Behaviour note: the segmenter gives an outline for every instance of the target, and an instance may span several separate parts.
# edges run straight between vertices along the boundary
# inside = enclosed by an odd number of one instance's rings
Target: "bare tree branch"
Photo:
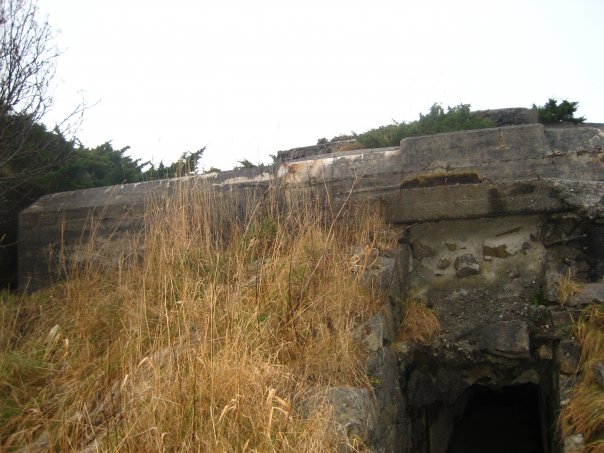
[[[69,154],[70,146],[58,146],[59,143],[68,144],[64,137],[71,121],[80,117],[83,111],[83,104],[77,107],[71,115],[54,130],[60,139],[51,139],[52,134],[40,134],[41,121],[53,104],[52,90],[57,58],[61,54],[53,42],[54,32],[46,19],[40,19],[40,14],[35,0],[0,0],[0,199],[5,199],[10,191],[14,195],[16,189],[62,162]]]

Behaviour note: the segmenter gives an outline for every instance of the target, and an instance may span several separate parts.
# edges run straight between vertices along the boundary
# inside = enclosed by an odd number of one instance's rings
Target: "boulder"
[[[526,323],[522,321],[503,321],[493,324],[478,328],[476,332],[477,343],[480,348],[492,354],[510,358],[521,358],[526,359],[530,358],[530,344],[528,327]]]
[[[465,254],[460,256],[455,259],[454,266],[456,271],[456,275],[461,278],[472,275],[480,273],[480,268],[475,256],[471,254]]]
[[[436,255],[436,251],[432,248],[425,244],[419,241],[413,241],[411,245],[412,250],[412,254],[415,259],[422,260],[428,258],[434,257]]]
[[[572,296],[571,300],[569,301],[569,305],[575,306],[588,305],[594,303],[604,303],[604,283],[590,283],[581,286],[581,290]]]
[[[554,266],[550,263],[548,263],[545,270],[544,295],[547,301],[552,302],[559,302],[558,283],[563,276],[563,274],[556,270]]]
[[[581,349],[579,344],[573,340],[563,340],[558,345],[556,349],[556,359],[560,367],[560,371],[565,374],[571,375],[575,374],[578,370],[581,354]]]
[[[333,414],[334,426],[337,434],[347,441],[351,441],[355,438],[359,438],[367,445],[371,444],[372,438],[377,425],[378,417],[378,412],[375,401],[372,397],[371,392],[367,389],[348,387],[333,387],[327,390],[326,398],[333,410]],[[341,452],[354,451],[347,443],[343,442],[337,450]]]

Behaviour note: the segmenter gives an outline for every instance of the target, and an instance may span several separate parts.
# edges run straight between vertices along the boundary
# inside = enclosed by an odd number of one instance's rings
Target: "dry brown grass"
[[[88,447],[105,451],[280,451],[303,452],[333,451],[338,441],[330,428],[329,410],[319,410],[309,417],[302,408],[309,392],[319,393],[330,385],[367,385],[361,348],[351,340],[354,326],[368,318],[376,306],[374,298],[361,284],[362,273],[350,269],[346,253],[354,241],[378,238],[375,212],[344,229],[328,220],[313,197],[298,200],[295,209],[281,210],[282,201],[271,194],[245,196],[211,193],[190,180],[167,198],[156,199],[148,213],[146,227],[136,246],[143,245],[145,259],[124,258],[114,270],[104,270],[93,264],[73,266],[70,280],[26,297],[5,295],[0,310],[0,447],[10,450],[35,442],[49,450],[70,451]]]
[[[575,327],[575,333],[581,344],[582,349],[580,371],[577,377],[578,380],[569,401],[561,410],[558,423],[562,438],[577,433],[584,435],[587,451],[592,452],[604,452],[604,389],[597,382],[594,376],[594,364],[604,364],[604,311],[599,307],[592,307],[585,312]]]
[[[405,301],[403,305],[404,315],[401,327],[401,333],[402,339],[415,342],[419,344],[427,346],[432,344],[437,339],[440,334],[440,323],[434,310],[427,307],[424,300],[412,297]]]
[[[569,268],[566,274],[560,276],[556,284],[556,288],[558,295],[559,300],[561,305],[565,305],[572,301],[573,296],[581,292],[582,290],[582,285],[575,280]]]

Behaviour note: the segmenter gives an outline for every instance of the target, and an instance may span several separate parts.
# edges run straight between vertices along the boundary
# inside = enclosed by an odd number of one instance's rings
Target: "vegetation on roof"
[[[368,148],[374,148],[394,146],[398,146],[402,138],[448,132],[495,127],[494,121],[488,118],[483,118],[470,111],[470,104],[462,104],[452,107],[447,107],[447,111],[439,104],[435,103],[430,108],[429,113],[421,114],[419,119],[408,123],[404,122],[381,126],[358,135],[356,140]]]

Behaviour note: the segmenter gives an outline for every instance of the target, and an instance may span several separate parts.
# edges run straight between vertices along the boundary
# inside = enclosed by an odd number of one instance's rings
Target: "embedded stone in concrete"
[[[538,348],[537,353],[538,357],[543,360],[551,360],[553,357],[553,352],[551,347],[547,345],[543,344]]]
[[[450,251],[456,251],[458,247],[459,246],[455,243],[445,243],[445,247]]]
[[[412,254],[415,259],[422,260],[428,258],[434,257],[436,255],[436,251],[432,248],[425,244],[419,241],[413,241],[411,244]]]
[[[497,323],[482,327],[477,330],[476,334],[478,346],[482,349],[493,354],[511,358],[530,358],[530,344],[528,327],[525,321],[502,321]]]
[[[472,275],[480,273],[480,268],[475,256],[471,254],[465,254],[460,256],[455,259],[454,266],[456,271],[456,275],[461,278]]]
[[[488,257],[506,258],[512,254],[508,252],[506,244],[492,245],[488,245],[485,241],[485,245],[483,247],[483,254],[485,258]]]
[[[483,245],[483,255],[499,258],[506,258],[522,251],[528,238],[526,233],[516,232],[516,233],[496,238],[486,239]]]
[[[556,349],[556,358],[562,373],[572,375],[576,373],[578,369],[580,361],[581,353],[580,345],[575,340],[562,340],[558,345]]]
[[[448,258],[440,258],[437,264],[437,268],[443,270],[448,268],[451,262],[450,261]]]

